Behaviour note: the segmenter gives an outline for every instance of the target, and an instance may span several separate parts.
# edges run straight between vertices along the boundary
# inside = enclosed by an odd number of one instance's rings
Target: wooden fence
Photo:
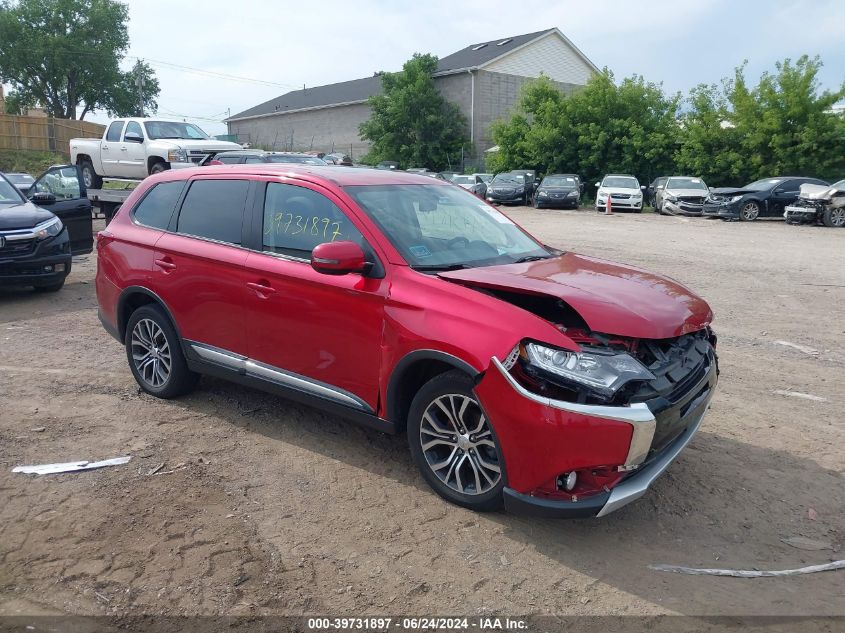
[[[102,137],[105,126],[92,122],[41,117],[23,116],[0,114],[0,149],[51,151],[61,153],[69,157],[69,139],[77,137]]]

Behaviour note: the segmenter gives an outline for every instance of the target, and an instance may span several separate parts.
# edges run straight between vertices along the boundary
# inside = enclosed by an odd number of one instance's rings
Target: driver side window
[[[57,200],[64,200],[77,199],[81,197],[81,190],[79,178],[76,167],[72,166],[60,167],[52,168],[34,183],[32,191],[38,193],[49,193],[54,195]]]

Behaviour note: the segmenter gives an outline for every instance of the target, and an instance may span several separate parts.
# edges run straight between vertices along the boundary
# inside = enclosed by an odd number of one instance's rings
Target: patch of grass
[[[63,164],[67,163],[67,159],[60,153],[28,150],[0,150],[0,172],[21,172],[28,173],[36,177],[54,164]]]

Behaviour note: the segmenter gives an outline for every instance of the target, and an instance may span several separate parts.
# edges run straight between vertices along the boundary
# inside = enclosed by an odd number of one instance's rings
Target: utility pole
[[[144,106],[143,93],[145,82],[142,72],[141,60],[139,59],[135,65],[135,85],[138,91],[138,116],[142,118],[144,117]]]

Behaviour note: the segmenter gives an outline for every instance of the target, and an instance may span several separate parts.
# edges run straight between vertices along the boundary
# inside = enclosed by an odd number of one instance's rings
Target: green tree
[[[745,77],[745,63],[735,70],[733,78],[723,80],[722,86],[700,86],[692,91],[688,101],[689,109],[682,117],[682,141],[676,157],[678,166],[683,171],[703,176],[708,183],[723,185],[741,185],[759,178],[778,175],[808,175],[829,179],[839,179],[845,171],[845,120],[829,112],[832,105],[845,98],[845,83],[836,91],[820,91],[817,75],[822,65],[820,59],[803,56],[794,63],[789,59],[776,63],[776,73],[764,73],[755,87],[749,87]]]
[[[611,172],[630,173],[645,181],[656,175],[671,171],[679,133],[676,116],[681,96],[666,97],[659,85],[647,82],[640,75],[627,78],[617,85],[611,72],[606,69],[590,80],[584,88],[568,96],[563,95],[548,78],[542,77],[524,86],[511,118],[495,123],[492,128],[492,137],[501,150],[492,161],[492,167],[499,169],[533,168],[542,172],[578,172],[589,182]]]
[[[0,79],[12,86],[23,102],[42,104],[51,116],[75,120],[80,107],[79,120],[95,109],[102,109],[114,116],[133,115],[139,108],[139,92],[135,85],[133,71],[122,72],[119,65],[128,47],[128,7],[115,0],[0,0]],[[147,83],[141,96],[146,109],[155,110],[159,87],[151,69],[145,64],[140,67]]]
[[[27,100],[18,92],[12,92],[5,96],[5,114],[18,115],[22,115],[29,109],[35,106],[32,100]]]
[[[381,77],[383,93],[369,98],[372,113],[370,118],[359,126],[360,137],[373,143],[370,150],[361,160],[373,165],[383,160],[397,160],[402,168],[422,166],[438,170],[459,165],[462,151],[469,153],[470,145],[467,136],[467,121],[456,105],[446,100],[436,89],[432,76],[437,66],[437,56],[415,54],[403,66],[403,70],[396,73],[383,73]]]

